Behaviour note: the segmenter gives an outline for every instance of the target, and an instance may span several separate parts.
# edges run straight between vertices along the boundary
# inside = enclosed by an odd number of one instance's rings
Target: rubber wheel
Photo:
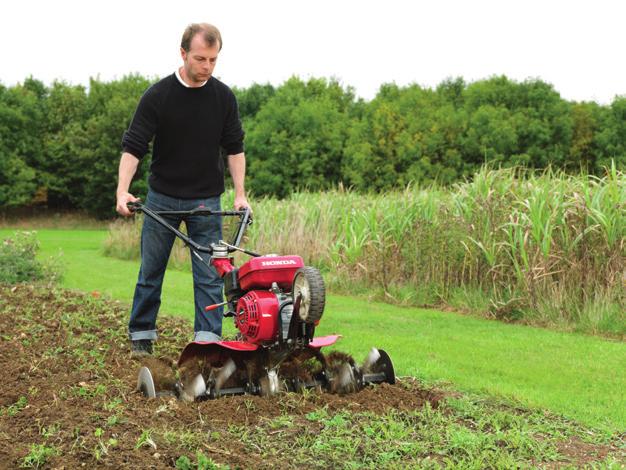
[[[292,291],[294,305],[300,295],[301,299],[298,315],[299,313],[300,320],[308,324],[313,324],[321,319],[324,310],[325,302],[325,286],[320,271],[313,267],[306,266],[297,270],[293,280]]]

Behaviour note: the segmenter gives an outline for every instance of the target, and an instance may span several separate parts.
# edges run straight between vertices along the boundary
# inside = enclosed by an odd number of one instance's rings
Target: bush
[[[58,281],[61,277],[61,273],[59,265],[57,261],[53,259],[43,262],[36,259],[36,255],[39,248],[39,244],[34,231],[18,231],[14,236],[3,240],[0,246],[0,282],[7,283],[12,283],[36,281],[45,279],[52,282]]]

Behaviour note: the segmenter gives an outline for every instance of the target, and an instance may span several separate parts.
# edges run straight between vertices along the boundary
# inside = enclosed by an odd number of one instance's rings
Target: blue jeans
[[[162,284],[167,264],[175,238],[174,234],[156,222],[148,216],[144,216],[141,238],[141,264],[133,301],[129,324],[129,335],[131,340],[152,339],[157,339],[156,320],[161,301]],[[208,312],[204,311],[205,306],[223,302],[223,282],[214,269],[201,262],[192,254],[192,262],[195,308],[194,341],[214,341],[220,339],[222,328],[223,307]],[[222,238],[222,223],[221,216],[162,216],[174,228],[179,228],[181,221],[185,220],[188,236],[195,242],[203,246],[208,246]],[[150,190],[144,205],[155,211],[187,211],[202,206],[211,210],[220,210],[220,197],[197,199],[178,199]],[[206,262],[209,258],[209,254],[199,253]]]

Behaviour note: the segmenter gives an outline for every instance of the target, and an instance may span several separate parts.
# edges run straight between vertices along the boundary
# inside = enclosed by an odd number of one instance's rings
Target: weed
[[[293,416],[287,415],[280,415],[273,419],[268,422],[270,429],[288,428],[292,426],[294,420]]]
[[[181,456],[176,460],[175,464],[175,468],[179,469],[180,470],[189,470],[193,469],[193,467],[190,459],[186,456]]]
[[[349,420],[348,420],[346,415],[339,413],[341,414],[337,414],[331,418],[323,421],[326,426],[330,427],[343,428],[347,427]]]
[[[328,417],[328,412],[326,408],[322,408],[308,413],[305,416],[307,420],[312,421],[323,421],[327,419]]]
[[[105,405],[103,406],[106,411],[113,411],[121,407],[122,405],[122,400],[119,398],[115,398],[103,404]]]
[[[86,399],[92,399],[98,396],[104,395],[108,389],[105,384],[100,383],[93,387],[83,382],[71,388],[72,393],[76,396]]]
[[[95,428],[94,435],[97,439],[97,445],[93,448],[92,453],[96,461],[101,461],[102,457],[108,455],[110,448],[115,448],[118,444],[118,440],[114,438],[110,438],[105,442],[102,438],[104,435],[104,430],[101,428]]]
[[[175,463],[175,467],[180,470],[226,470],[231,467],[222,465],[215,462],[210,458],[204,455],[201,451],[197,451],[196,456],[196,464],[193,464],[189,457],[185,456],[181,456],[177,459]]]
[[[192,450],[198,446],[199,442],[201,442],[203,438],[201,434],[186,430],[167,430],[162,433],[163,440],[168,444],[171,445],[181,446],[187,449]]]
[[[56,447],[52,446],[49,447],[42,444],[32,444],[30,447],[30,452],[22,459],[21,468],[40,468],[45,465],[50,457],[58,456],[60,452]]]
[[[224,469],[225,470],[229,468],[228,466],[223,466],[214,462],[212,459],[206,456],[201,452],[198,451],[196,455],[197,459],[197,468],[200,470],[220,470]]]
[[[135,449],[138,449],[142,447],[152,447],[153,449],[157,448],[156,444],[152,438],[153,430],[149,429],[148,430],[144,430],[136,442]]]
[[[108,427],[112,427],[120,423],[121,422],[121,418],[116,414],[112,415],[107,418],[106,425]]]
[[[21,411],[27,406],[27,398],[24,396],[20,396],[17,401],[13,404],[7,407],[1,414],[5,414],[10,417],[17,415]]]
[[[58,434],[62,426],[58,423],[54,423],[56,424],[53,424],[48,427],[41,427],[40,429],[40,433],[43,437],[47,439],[54,436]]]
[[[55,358],[59,355],[64,351],[63,347],[59,346],[55,346],[57,347],[52,347],[48,349],[44,352],[43,357],[44,358],[48,359],[49,358]]]
[[[244,405],[246,409],[246,411],[251,412],[257,411],[256,410],[256,406],[253,401],[249,399],[245,399],[244,401]]]

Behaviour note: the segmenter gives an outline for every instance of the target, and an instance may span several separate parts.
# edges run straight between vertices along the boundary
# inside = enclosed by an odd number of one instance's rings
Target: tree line
[[[304,80],[294,76],[276,88],[269,84],[254,84],[247,88],[234,88],[246,136],[245,142],[248,165],[247,186],[253,195],[285,197],[297,190],[323,191],[341,184],[366,192],[387,190],[412,183],[437,182],[444,185],[469,177],[485,163],[506,167],[517,166],[542,169],[549,165],[573,173],[601,174],[613,159],[620,170],[626,168],[626,96],[616,96],[610,105],[565,101],[551,85],[537,79],[516,82],[502,75],[470,83],[458,78],[445,80],[435,88],[383,84],[374,99],[367,101],[356,97],[353,89],[333,79],[315,78]],[[128,126],[142,92],[155,81],[138,75],[130,75],[107,83],[93,78],[87,88],[58,81],[47,86],[32,77],[12,87],[0,86],[0,209],[44,203],[53,208],[82,209],[102,218],[113,215],[121,136]],[[131,189],[137,196],[147,192],[146,178],[150,157],[144,159]]]

